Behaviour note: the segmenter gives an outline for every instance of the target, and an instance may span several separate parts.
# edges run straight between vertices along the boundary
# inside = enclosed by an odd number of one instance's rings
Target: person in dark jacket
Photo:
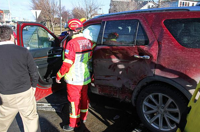
[[[8,26],[0,26],[0,96],[1,100],[0,109],[0,132],[6,132],[14,119],[18,111],[22,119],[25,132],[34,132],[38,131],[39,125],[39,118],[36,107],[36,102],[34,94],[35,94],[35,90],[37,85],[38,77],[39,79],[37,68],[33,58],[27,49],[23,47],[18,46],[14,44],[15,39],[14,38],[12,29]]]

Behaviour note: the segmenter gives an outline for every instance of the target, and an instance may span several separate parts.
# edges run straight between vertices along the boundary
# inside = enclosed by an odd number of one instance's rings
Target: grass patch
[[[55,27],[54,30],[54,34],[57,36],[61,34],[60,29],[60,27]],[[62,27],[62,32],[65,31],[67,30]]]

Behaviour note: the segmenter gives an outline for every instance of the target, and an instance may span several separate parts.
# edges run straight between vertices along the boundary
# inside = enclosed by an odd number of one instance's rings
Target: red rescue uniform
[[[67,45],[65,49],[65,58],[61,67],[57,74],[57,80],[60,80],[63,76],[67,84],[67,98],[71,105],[70,110],[70,122],[69,126],[75,128],[73,127],[78,127],[80,123],[80,119],[82,120],[86,120],[88,112],[88,107],[89,101],[87,93],[88,89],[88,85],[91,81],[90,73],[89,68],[90,70],[90,60],[92,56],[92,51],[95,45],[89,40],[84,37],[83,38],[82,32],[78,34],[73,36],[71,40],[67,43]]]

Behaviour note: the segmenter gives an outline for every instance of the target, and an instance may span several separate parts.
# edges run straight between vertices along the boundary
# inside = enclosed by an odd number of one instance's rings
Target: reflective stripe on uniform
[[[84,54],[82,54],[81,57],[80,62],[83,62],[84,60]]]
[[[73,39],[77,37],[83,37],[83,34],[81,33],[77,34],[76,34],[72,36],[72,40]]]
[[[92,56],[90,51],[89,56],[89,60],[91,60]],[[96,45],[97,44],[93,44],[92,49],[93,50]]]
[[[84,82],[86,82],[92,78],[89,76],[86,78],[84,78]]]
[[[80,63],[81,62],[85,62],[86,64],[89,59],[89,55],[88,57],[89,53],[85,53],[81,55]]]
[[[69,26],[72,22],[76,22],[80,24],[81,26],[82,23],[76,20],[72,20],[74,21],[70,21],[68,24]]]
[[[73,118],[80,118],[80,114],[76,116],[77,115],[71,115],[70,113],[70,117]]]
[[[91,79],[89,69],[88,62],[89,64],[89,52],[84,52],[86,53],[77,53],[75,57],[75,61],[73,65],[71,66],[70,70],[65,76],[65,81],[70,84],[79,85],[86,85],[91,82]]]
[[[89,110],[87,109],[82,109],[80,111],[83,113],[85,113]]]
[[[61,78],[65,75],[61,75],[60,71],[58,71],[57,74],[59,77],[60,78]]]
[[[97,44],[93,44],[92,47],[93,50],[94,48],[96,45]]]
[[[63,63],[64,61],[64,63],[68,63],[72,65],[73,63],[73,61],[69,59],[64,59]]]
[[[70,117],[73,118],[80,118],[80,114],[78,115],[77,116],[75,110],[75,106],[74,102],[71,102],[71,110]]]
[[[71,102],[72,112],[72,116],[75,116],[75,106],[74,102]]]

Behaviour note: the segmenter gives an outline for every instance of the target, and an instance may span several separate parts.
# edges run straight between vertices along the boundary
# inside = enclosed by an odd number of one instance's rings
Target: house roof
[[[155,5],[157,5],[155,2],[151,1],[141,1],[143,2],[138,2],[138,6],[137,4],[138,9],[140,9],[149,3],[151,3]]]

